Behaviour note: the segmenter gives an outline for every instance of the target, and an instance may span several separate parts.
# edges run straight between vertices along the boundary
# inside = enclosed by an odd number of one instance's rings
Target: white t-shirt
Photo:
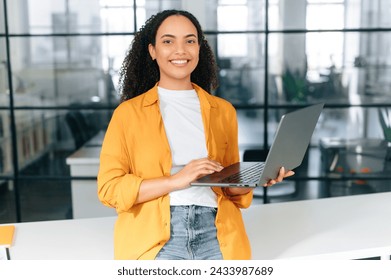
[[[193,159],[203,158],[208,156],[203,123],[199,99],[195,90],[167,90],[158,86],[158,92],[160,103],[160,109],[164,124],[166,134],[169,142],[172,155],[172,165],[171,174],[175,174]],[[185,189],[176,191],[170,193],[170,205],[197,205],[213,207],[217,207],[217,202],[216,195],[210,187],[190,187]]]

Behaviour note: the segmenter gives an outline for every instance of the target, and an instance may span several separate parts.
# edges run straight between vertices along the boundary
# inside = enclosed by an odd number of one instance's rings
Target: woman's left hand
[[[285,171],[285,168],[283,167],[281,167],[278,175],[277,178],[269,180],[269,181],[262,186],[267,187],[269,187],[279,182],[283,181],[284,178],[289,177],[295,174],[294,171],[291,170]]]

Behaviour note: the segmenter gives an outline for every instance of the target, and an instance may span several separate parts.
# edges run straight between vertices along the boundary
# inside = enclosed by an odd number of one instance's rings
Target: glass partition
[[[7,92],[9,95],[8,74],[7,53],[6,47],[6,43],[5,38],[1,37],[0,38],[0,97],[0,107],[7,106],[9,106],[9,99],[7,95],[6,96]]]
[[[88,104],[93,107],[101,105],[110,106],[117,106],[119,99],[117,92],[118,84],[118,73],[126,51],[131,43],[133,36],[98,37],[94,36],[57,37],[24,37],[11,39],[11,45],[14,54],[19,54],[12,57],[15,95],[15,106],[66,106],[78,104]]]
[[[19,1],[8,1],[8,12],[14,16],[9,17],[9,23],[10,33],[23,34],[53,34],[76,33],[124,32],[134,32],[133,5],[133,1],[110,1],[88,0],[83,1],[71,0],[27,0],[23,6]]]
[[[59,202],[58,214],[47,218],[69,218],[69,197],[72,175],[66,160],[74,153],[92,143],[105,132],[113,111],[119,103],[118,85],[119,69],[136,32],[151,15],[165,9],[187,9],[198,18],[215,53],[219,70],[219,88],[211,93],[229,100],[237,109],[240,151],[263,148],[271,145],[279,120],[284,113],[317,102],[325,102],[326,106],[313,135],[307,158],[294,180],[301,182],[295,186],[317,186],[322,188],[312,199],[337,194],[337,184],[346,187],[357,179],[342,179],[338,184],[331,182],[331,188],[323,188],[335,174],[324,173],[323,159],[325,154],[324,145],[330,139],[341,141],[364,139],[390,140],[391,74],[390,36],[391,28],[390,12],[391,2],[384,0],[268,0],[202,0],[198,1],[176,0],[85,0],[8,0],[0,1],[0,116],[0,207],[17,212],[6,217],[20,221],[36,220],[52,206],[38,206],[38,198],[42,192],[55,197],[55,185],[67,201]],[[5,34],[4,2],[7,6],[9,32]],[[386,180],[383,174],[375,173],[367,182]],[[30,218],[27,213],[29,205],[38,209]],[[11,77],[13,88],[9,86],[8,69],[12,70]],[[16,209],[18,199],[22,202],[24,209]],[[13,170],[14,161],[19,165],[18,170]],[[15,131],[12,130],[11,121],[15,120]],[[3,204],[3,197],[9,200]]]
[[[17,220],[16,213],[15,197],[15,193],[13,187],[14,185],[12,180],[2,179],[0,179],[0,224],[5,223],[12,223]]]
[[[0,22],[0,35],[4,35],[5,33],[5,19],[3,15],[4,15],[4,2],[2,1],[0,1],[0,15],[2,15]]]
[[[217,31],[235,31],[264,30],[265,26],[265,1],[235,1],[219,0],[216,8],[217,12]]]
[[[57,127],[58,123],[57,114],[55,111],[37,110],[15,110],[16,135],[16,143],[18,159],[18,166],[20,171],[24,170],[52,151],[54,145],[56,145],[57,137],[56,133],[58,128]]]
[[[19,172],[24,175],[39,176],[70,176],[67,158],[83,146],[88,145],[96,147],[100,147],[113,110],[93,109],[80,109],[76,107],[69,110],[44,109],[46,110],[16,110],[17,147]]]
[[[238,125],[239,135],[239,148],[242,153],[246,150],[251,149],[263,149],[264,141],[263,136],[265,132],[264,117],[264,110],[258,109],[259,110],[250,109],[252,110],[246,109],[238,109],[237,112]]]
[[[264,48],[264,34],[221,34],[217,36],[217,44],[216,57],[219,70],[219,88],[216,90],[218,95],[228,100],[236,106],[247,105],[262,104],[264,101],[264,56],[262,56]]]
[[[12,152],[13,150],[12,142],[12,138],[10,122],[10,114],[9,110],[5,109],[0,109],[0,176],[8,176],[13,174],[13,162],[12,160],[13,156]]]
[[[390,61],[391,57],[386,47],[389,43],[388,33],[384,32],[369,33],[365,32],[354,32],[350,33],[338,32],[326,33],[288,34],[273,34],[268,37],[279,45],[269,52],[269,99],[272,104],[309,103],[323,101],[332,104],[350,104],[354,105],[367,104],[390,104],[391,80],[391,65]]]
[[[13,173],[12,154],[12,137],[11,130],[10,105],[10,95],[8,78],[8,67],[6,54],[5,39],[0,36],[0,176],[10,175]],[[13,81],[17,82],[17,79],[13,79]],[[0,183],[2,180],[0,178]]]
[[[270,30],[337,30],[346,29],[369,28],[391,28],[391,23],[389,16],[391,6],[391,2],[387,0],[379,0],[375,1],[369,0],[299,0],[297,1],[283,0],[277,1],[269,1],[269,14]],[[274,16],[278,10],[278,17]]]
[[[39,221],[48,220],[55,220],[72,219],[72,203],[71,190],[70,186],[71,184],[70,180],[62,180],[36,179],[32,181],[31,179],[23,179],[19,181],[19,187],[20,203],[21,207],[20,212],[21,218],[21,222]]]

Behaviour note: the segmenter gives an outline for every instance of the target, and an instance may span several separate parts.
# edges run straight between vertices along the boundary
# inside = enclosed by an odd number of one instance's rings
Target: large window
[[[325,102],[326,106],[313,136],[308,156],[293,181],[300,187],[316,186],[318,190],[313,198],[349,193],[352,188],[341,191],[338,187],[356,185],[368,192],[388,190],[379,186],[380,179],[389,180],[389,175],[379,171],[357,175],[370,177],[359,180],[346,170],[360,157],[349,157],[346,152],[350,142],[368,144],[368,138],[384,140],[386,136],[385,126],[389,121],[386,116],[391,106],[391,21],[389,15],[391,2],[384,0],[203,0],[197,1],[177,0],[173,1],[163,0],[7,0],[0,3],[0,222],[41,220],[40,212],[52,206],[62,210],[62,215],[53,213],[50,219],[72,218],[71,187],[78,178],[72,175],[66,160],[96,134],[105,131],[113,111],[119,102],[118,85],[118,74],[122,61],[135,33],[152,14],[164,9],[187,9],[198,18],[215,53],[219,68],[219,88],[213,93],[228,100],[237,108],[239,125],[239,143],[241,152],[251,149],[267,150],[270,146],[281,115],[293,109],[317,102]],[[82,133],[77,134],[77,128],[72,121],[77,115],[82,118]],[[36,198],[45,194],[52,204],[41,205]],[[332,179],[336,176],[342,180],[338,184]],[[81,179],[96,181],[94,176]],[[346,171],[339,173],[338,164]],[[38,212],[29,213],[34,206]]]
[[[306,49],[308,69],[313,70],[335,67],[341,68],[343,60],[343,39],[344,35],[341,33],[330,32],[328,33],[308,33],[306,39]],[[306,15],[307,13],[306,28],[310,30],[335,29],[342,29],[344,26],[344,1],[322,1],[308,0]],[[334,15],[331,21],[330,19],[330,15]]]

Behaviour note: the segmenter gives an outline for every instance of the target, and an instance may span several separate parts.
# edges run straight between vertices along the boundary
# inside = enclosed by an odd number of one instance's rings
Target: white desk
[[[15,232],[13,245],[10,249],[11,260],[98,260],[113,259],[113,230],[116,217],[106,217],[104,218],[95,218],[71,220],[37,222],[21,223],[15,224],[16,228]]]
[[[242,212],[252,247],[254,259],[352,259],[382,256],[387,259],[391,253],[391,193],[373,194],[315,200],[280,203],[263,205],[254,205]],[[16,230],[14,244],[10,251],[12,259],[113,259],[113,227],[116,217],[97,218],[16,224]]]
[[[80,218],[87,218],[113,216],[116,215],[115,209],[104,206],[99,200],[97,194],[97,184],[96,180],[73,180],[71,185],[72,201],[73,218],[77,219]],[[100,132],[82,147],[66,159],[66,163],[70,166],[71,176],[82,177],[96,177],[99,169],[99,159],[104,133]]]
[[[355,259],[379,256],[385,259],[389,259],[391,252],[391,193],[382,193],[313,200],[262,205],[251,207],[243,211],[243,215],[255,259],[287,259],[294,258],[317,259]]]

